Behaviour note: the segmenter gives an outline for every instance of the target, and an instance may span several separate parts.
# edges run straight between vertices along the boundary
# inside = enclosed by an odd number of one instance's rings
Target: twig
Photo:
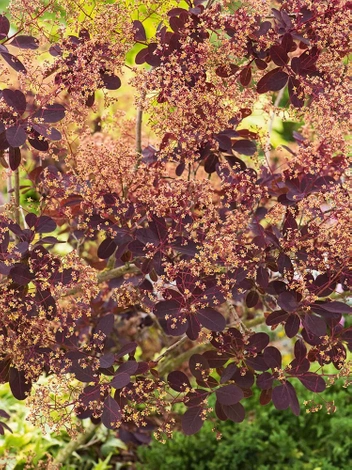
[[[88,427],[81,433],[76,437],[78,438],[67,443],[67,445],[60,450],[53,462],[54,465],[67,464],[69,458],[72,454],[74,452],[88,440],[96,429],[98,425],[90,423]]]
[[[155,361],[155,362],[159,362],[162,359],[171,351],[175,349],[180,345],[181,345],[189,338],[185,335],[184,334],[181,338],[167,348]]]
[[[138,156],[140,156],[142,152],[142,126],[143,114],[143,110],[141,106],[139,106],[137,110],[136,127],[136,152]]]
[[[124,266],[112,269],[108,271],[104,271],[97,276],[97,280],[98,284],[109,281],[109,280],[121,277],[125,274],[130,273],[138,273],[139,269],[133,264],[129,264]],[[79,283],[77,286],[67,291],[64,295],[66,296],[73,295],[80,291],[81,287]]]
[[[19,169],[17,168],[14,173],[14,181],[15,201],[15,219],[17,224],[20,225],[20,184]]]
[[[229,311],[232,316],[233,316],[234,320],[234,326],[238,327],[242,333],[244,333],[248,330],[245,324],[240,318],[233,304],[229,301],[227,301],[226,304]]]

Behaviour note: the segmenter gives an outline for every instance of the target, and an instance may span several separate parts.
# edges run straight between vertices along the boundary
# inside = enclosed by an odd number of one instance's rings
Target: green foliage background
[[[125,469],[148,470],[309,470],[349,470],[352,466],[352,390],[343,388],[343,381],[341,380],[314,399],[323,406],[319,412],[306,414],[303,404],[301,414],[298,418],[289,411],[277,411],[270,405],[263,407],[259,405],[257,394],[244,402],[248,414],[245,422],[238,424],[230,422],[206,422],[200,432],[193,436],[185,436],[180,433],[175,433],[174,438],[163,444],[153,440],[150,446],[142,446],[137,449],[137,463],[133,457],[126,462],[127,446],[112,432],[99,427],[90,440],[81,448],[72,454],[69,460],[61,468],[65,470],[112,470]],[[25,420],[28,412],[24,403],[14,399],[6,386],[0,390],[0,408],[5,407],[11,414],[11,426],[13,434],[7,433],[0,437],[0,468],[6,470],[38,469],[40,463],[47,460],[47,453],[54,457],[70,441],[68,436],[64,431],[59,435],[44,434]],[[300,403],[312,399],[313,395],[302,386],[297,386]],[[324,401],[334,401],[337,411],[330,415],[324,409]],[[217,441],[213,426],[222,433],[222,439]],[[129,449],[129,455],[133,455],[136,449]]]
[[[247,412],[247,419],[242,423],[222,422],[215,427],[222,433],[222,439],[218,441],[211,422],[206,422],[199,434],[188,436],[178,433],[164,444],[153,442],[150,447],[139,447],[138,454],[141,462],[137,466],[138,470],[255,470],[347,470],[352,468],[352,392],[342,387],[343,383],[339,382],[322,394],[325,400],[334,400],[337,407],[336,413],[330,415],[323,409],[318,412],[307,414],[303,408],[300,417],[294,416],[289,410],[277,411],[271,406],[261,407],[258,403],[258,395],[244,401]],[[300,401],[311,399],[312,394],[302,387],[297,387]],[[324,403],[323,397],[318,397],[318,403]]]

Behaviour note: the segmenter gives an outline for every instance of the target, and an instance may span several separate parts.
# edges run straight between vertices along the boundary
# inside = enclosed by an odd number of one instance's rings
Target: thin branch
[[[141,271],[133,264],[129,264],[124,266],[112,269],[101,273],[97,276],[97,280],[98,284],[109,281],[109,280],[121,277],[125,274],[130,273],[137,273]],[[64,295],[66,296],[73,295],[79,292],[81,288],[81,284],[77,284],[77,286],[67,291]]]
[[[68,442],[66,446],[61,449],[58,454],[54,460],[54,465],[67,464],[70,456],[84,444],[85,444],[92,435],[95,430],[97,429],[98,425],[91,423],[84,431],[78,435],[76,439]]]
[[[159,362],[162,359],[171,351],[175,349],[179,346],[183,344],[189,338],[185,335],[184,334],[181,338],[167,348],[155,361],[155,362]]]
[[[140,156],[142,152],[142,126],[143,114],[143,110],[141,106],[139,106],[137,110],[136,127],[136,153]]]
[[[15,219],[17,224],[20,225],[20,184],[19,169],[17,168],[14,173],[14,181],[15,201]]]
[[[226,304],[227,307],[229,312],[232,316],[234,319],[234,326],[235,326],[240,329],[241,332],[244,333],[248,330],[245,324],[240,318],[233,304],[229,301],[227,301]]]

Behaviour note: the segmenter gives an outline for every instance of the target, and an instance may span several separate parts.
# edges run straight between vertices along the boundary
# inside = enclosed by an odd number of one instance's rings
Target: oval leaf
[[[24,94],[19,90],[15,90],[5,89],[2,92],[2,96],[6,103],[7,104],[13,108],[21,115],[25,112],[26,108],[26,98]]]
[[[19,59],[18,59],[14,56],[11,54],[7,52],[0,52],[3,58],[14,70],[18,72],[22,72],[25,74],[27,73],[26,69]]]
[[[119,425],[121,421],[122,416],[120,407],[116,401],[110,396],[105,399],[104,404],[103,413],[101,417],[102,421],[106,428],[111,429],[116,429]]]
[[[38,49],[39,45],[39,41],[35,38],[31,36],[25,35],[20,35],[15,37],[9,45],[24,49],[29,49],[33,50]]]
[[[190,388],[190,383],[187,376],[184,373],[180,371],[173,371],[168,375],[167,380],[170,387],[174,390],[179,392],[183,392],[187,389],[185,388]]]
[[[99,245],[97,253],[99,258],[104,259],[106,259],[110,257],[114,252],[117,246],[115,242],[112,238],[108,237]]]
[[[308,373],[303,376],[298,376],[298,378],[305,387],[309,390],[313,392],[319,393],[324,391],[326,387],[326,385],[324,379],[320,376],[314,373]]]
[[[227,418],[236,423],[239,423],[244,421],[245,415],[245,410],[242,404],[240,403],[236,403],[238,404],[230,405],[222,405],[222,408]]]
[[[226,321],[222,314],[214,309],[209,307],[201,310],[197,312],[197,317],[202,325],[209,330],[218,332],[223,331],[226,325]]]
[[[26,380],[24,371],[20,371],[13,367],[9,368],[9,382],[12,394],[16,399],[20,400],[24,400],[27,396],[31,389],[31,384]]]
[[[189,408],[185,413],[182,418],[182,426],[183,432],[187,435],[192,435],[198,432],[202,427],[204,422],[202,418],[203,407],[198,407]]]
[[[10,23],[7,17],[3,15],[0,15],[0,40],[4,39],[8,34],[10,29]]]
[[[42,119],[44,122],[49,123],[53,123],[57,122],[61,120],[65,117],[65,107],[57,103],[53,103],[55,104],[49,104],[35,113],[33,117]]]
[[[10,146],[16,148],[21,146],[26,142],[27,136],[27,135],[23,127],[19,125],[16,125],[6,129],[6,138]]]
[[[244,396],[243,392],[239,387],[234,384],[230,384],[220,388],[216,391],[216,397],[220,404],[225,405],[233,405],[239,402]]]

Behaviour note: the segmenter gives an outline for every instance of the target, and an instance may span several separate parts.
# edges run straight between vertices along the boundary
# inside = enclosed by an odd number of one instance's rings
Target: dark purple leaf
[[[267,370],[268,368],[262,354],[261,354],[254,357],[250,357],[246,358],[246,362],[247,366],[255,370],[256,371],[261,371],[263,372]]]
[[[288,89],[290,100],[293,106],[297,108],[301,108],[303,106],[304,102],[304,96],[302,88],[299,81],[297,79],[293,77],[289,77],[288,84]]]
[[[202,325],[206,328],[212,331],[217,331],[215,332],[223,331],[226,325],[226,321],[222,314],[214,309],[209,307],[198,311],[196,315]]]
[[[295,344],[294,349],[294,354],[296,359],[300,362],[306,357],[307,353],[307,349],[305,344],[303,340],[302,339],[298,339]]]
[[[270,72],[260,79],[257,85],[257,92],[261,94],[270,91],[278,91],[282,89],[286,84],[288,79],[288,75],[279,68],[276,68]]]
[[[270,340],[268,335],[266,333],[260,332],[262,333],[256,333],[252,335],[249,339],[248,344],[245,349],[253,350],[257,352],[261,351],[268,345]]]
[[[222,408],[227,418],[236,423],[239,423],[244,421],[245,415],[245,410],[242,404],[241,403],[237,403],[233,405],[222,405]]]
[[[286,384],[285,384],[277,386],[273,389],[272,396],[272,400],[274,405],[276,409],[280,410],[284,410],[288,408],[290,405],[290,395],[287,388]]]
[[[243,389],[250,389],[254,383],[254,375],[252,371],[246,369],[244,374],[243,370],[238,369],[235,373],[233,377],[237,385]]]
[[[119,77],[112,74],[105,73],[101,75],[101,78],[104,84],[104,87],[109,90],[115,90],[120,88],[121,86],[121,81]]]
[[[134,354],[135,351],[137,347],[137,343],[135,342],[131,342],[121,347],[120,351],[116,354],[116,358],[120,358],[128,354]]]
[[[7,419],[10,418],[10,415],[2,409],[0,409],[0,417],[3,418]]]
[[[198,432],[202,427],[204,423],[202,416],[203,408],[199,406],[195,407],[189,408],[182,417],[182,426],[183,432],[187,435],[192,435]]]
[[[259,70],[263,70],[267,68],[268,66],[268,64],[263,60],[259,59],[255,59],[255,63],[257,67]]]
[[[22,286],[26,285],[30,282],[35,278],[34,274],[30,272],[29,268],[27,265],[20,263],[16,263],[11,269],[9,275],[12,280],[17,284]]]
[[[10,23],[6,16],[2,15],[0,15],[0,40],[4,39],[8,34],[10,29]]]
[[[16,125],[6,129],[6,138],[10,146],[14,147],[14,148],[22,146],[26,141],[27,137],[27,135],[24,129],[21,125]]]
[[[238,368],[236,364],[235,363],[231,363],[225,368],[221,375],[221,378],[220,383],[225,383],[229,380],[233,380],[235,374],[238,370]]]
[[[219,148],[224,151],[229,151],[231,148],[231,140],[229,136],[224,133],[220,133],[216,135],[215,138],[219,144]]]
[[[104,259],[106,259],[110,257],[114,252],[117,246],[115,242],[112,238],[108,237],[99,245],[97,253],[99,258]]]
[[[283,48],[287,53],[292,51],[296,49],[296,45],[293,40],[292,35],[289,33],[285,33],[282,38],[281,40],[281,44]]]
[[[21,162],[21,152],[19,148],[16,148],[10,147],[9,152],[9,163],[11,170],[15,171],[19,166]]]
[[[135,41],[142,41],[142,42],[146,41],[146,34],[144,26],[141,21],[137,20],[134,20],[133,23],[134,37]]]
[[[110,313],[105,315],[100,318],[95,329],[96,332],[101,332],[106,336],[107,336],[112,332],[114,325],[114,313]]]
[[[251,291],[247,294],[246,299],[246,304],[248,308],[252,308],[256,306],[259,300],[259,294],[255,291]]]
[[[30,392],[31,388],[31,383],[26,380],[24,371],[20,371],[13,367],[10,367],[9,372],[9,382],[12,394],[16,399],[20,400],[24,400]]]
[[[220,354],[218,351],[211,350],[213,351],[206,351],[203,355],[206,359],[208,362],[210,368],[217,368],[221,367],[228,361],[229,357],[229,355],[225,353]]]
[[[287,312],[283,310],[279,310],[271,313],[266,319],[266,324],[269,326],[275,326],[281,323],[285,323],[288,318],[290,314]]]
[[[307,330],[314,335],[321,337],[326,335],[327,327],[326,323],[325,323],[324,319],[311,313],[310,314],[306,314],[303,320],[303,324],[306,329]]]
[[[34,118],[38,118],[43,120],[46,123],[55,123],[61,120],[65,117],[65,107],[57,103],[53,103],[55,104],[49,104],[47,105],[43,108],[37,111],[33,116]]]
[[[116,401],[109,395],[104,402],[103,413],[101,419],[105,427],[109,429],[116,429],[119,425],[121,421],[122,416],[120,407]]]
[[[290,314],[290,315],[287,320],[285,326],[285,331],[286,335],[290,338],[292,338],[298,333],[300,325],[300,318],[298,315],[294,314]]]
[[[298,376],[298,378],[305,387],[309,390],[318,393],[322,392],[325,390],[326,386],[324,379],[320,376],[314,373],[307,373],[307,374],[300,376]]]
[[[184,392],[186,389],[191,387],[188,378],[183,372],[179,371],[173,371],[168,375],[167,380],[170,387],[174,390],[180,392]]]
[[[28,138],[28,141],[32,147],[39,151],[44,152],[48,150],[49,148],[49,143],[45,140],[41,138],[40,139],[39,136],[32,139],[33,138]]]
[[[260,287],[261,287],[264,289],[266,289],[268,285],[269,281],[269,274],[267,269],[262,266],[260,266],[257,271],[257,273],[256,280]]]
[[[216,167],[219,162],[219,160],[218,156],[213,153],[211,153],[205,160],[204,165],[204,169],[206,173],[211,174],[215,172],[216,171]]]
[[[208,376],[209,372],[209,365],[205,357],[199,354],[196,354],[192,355],[189,361],[189,367],[192,374],[196,379],[203,379]]]
[[[180,312],[181,307],[179,303],[173,300],[170,300],[166,301],[162,301],[156,304],[154,308],[154,312],[156,316],[160,319],[165,318],[165,315],[168,315],[172,317],[178,316]]]
[[[187,394],[184,402],[187,407],[199,406],[205,402],[209,394],[210,393],[205,390],[201,389],[195,389],[195,390],[188,393]]]
[[[233,150],[238,153],[248,156],[253,156],[256,151],[257,150],[255,142],[253,142],[249,140],[237,140],[232,146]]]
[[[36,232],[39,233],[48,233],[54,231],[56,228],[56,222],[51,218],[47,216],[40,216],[37,221],[36,226]]]
[[[188,318],[188,324],[186,332],[188,338],[194,341],[198,338],[201,328],[201,327],[198,320],[194,315],[190,315]]]
[[[249,85],[251,81],[252,75],[252,70],[251,66],[245,66],[241,71],[239,75],[239,79],[241,84],[245,87]]]
[[[0,434],[3,435],[4,435],[5,431],[5,429],[12,433],[12,431],[10,427],[5,423],[1,421],[0,422]]]
[[[133,360],[129,360],[120,365],[120,366],[117,371],[118,375],[120,373],[126,373],[130,375],[130,376],[135,374],[138,369],[138,362]]]
[[[229,384],[231,385],[226,385],[216,390],[216,397],[220,404],[225,405],[233,405],[239,402],[244,396],[243,392],[238,386],[234,384]]]
[[[54,44],[50,46],[49,51],[49,52],[52,56],[57,57],[62,55],[62,51],[59,45],[58,44]]]
[[[223,410],[222,406],[217,400],[215,403],[215,413],[219,420],[220,419],[222,421],[226,421],[227,419],[227,417]]]
[[[21,115],[25,112],[26,108],[26,98],[24,94],[20,91],[18,90],[4,89],[2,92],[2,96],[6,103],[7,104],[13,108]]]
[[[264,359],[269,368],[274,369],[276,368],[281,369],[282,359],[280,351],[277,348],[270,346],[266,348],[265,348],[263,353]]]
[[[114,353],[113,355],[112,351],[101,356],[99,360],[100,366],[102,368],[107,368],[111,367],[114,363],[115,362]]]
[[[122,373],[117,373],[110,383],[111,386],[116,389],[120,389],[126,386],[130,383],[130,376],[129,374],[125,372],[120,372]]]
[[[294,388],[290,382],[286,382],[287,391],[289,396],[290,404],[291,405],[289,405],[293,413],[297,416],[299,416],[300,412],[300,408],[296,392]]]
[[[314,305],[316,305],[320,308],[327,311],[332,313],[345,314],[352,314],[352,308],[348,305],[342,302],[338,301],[329,301],[331,302],[326,302],[317,304],[313,304],[311,305],[312,309],[314,309]]]
[[[138,64],[142,64],[146,62],[146,59],[148,55],[148,47],[141,49],[137,54],[135,58],[135,63]]]
[[[57,129],[53,128],[48,128],[47,126],[38,124],[32,124],[33,129],[35,129],[38,133],[40,135],[50,140],[54,141],[58,141],[62,139],[62,135],[61,134]]]
[[[238,72],[239,68],[237,65],[233,64],[228,64],[226,65],[220,66],[216,68],[215,72],[218,76],[223,78],[227,78],[233,75],[237,72]]]
[[[91,366],[82,367],[76,362],[74,362],[70,370],[75,376],[78,381],[83,382],[87,382],[85,383],[93,382],[95,379],[95,375]]]
[[[13,39],[9,45],[24,49],[29,49],[34,50],[38,49],[39,45],[39,41],[35,38],[31,36],[25,35],[18,35]]]
[[[161,59],[156,55],[153,53],[157,50],[157,46],[159,46],[155,43],[150,43],[148,46],[148,53],[146,57],[146,62],[153,67],[156,67],[160,65],[161,61]]]
[[[270,389],[263,389],[260,395],[260,399],[259,401],[262,406],[264,406],[271,402],[272,396],[272,391],[271,387]]]
[[[0,51],[0,53],[3,58],[14,70],[18,72],[22,72],[25,74],[27,73],[26,69],[19,59],[16,58],[16,57],[9,53]]]
[[[299,307],[299,303],[297,300],[295,295],[291,292],[282,292],[278,297],[278,305],[284,310],[291,313],[291,312],[295,312]]]
[[[278,45],[273,45],[270,49],[270,55],[274,63],[279,66],[283,66],[287,64],[289,60],[289,58],[285,50],[282,46]]]
[[[257,381],[256,382],[258,387],[263,390],[267,390],[272,388],[273,383],[274,379],[272,375],[268,372],[264,372],[257,377]]]

